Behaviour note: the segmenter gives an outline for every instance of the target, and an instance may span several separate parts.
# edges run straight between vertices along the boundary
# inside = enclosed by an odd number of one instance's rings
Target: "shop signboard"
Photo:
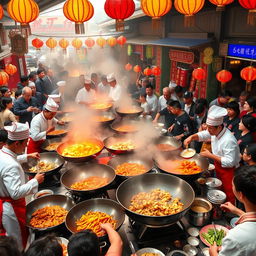
[[[229,44],[228,47],[228,56],[241,58],[248,59],[256,59],[256,45],[252,45],[238,44]]]
[[[176,50],[171,49],[169,52],[169,56],[170,60],[179,62],[188,64],[192,64],[194,61],[194,53],[192,52]]]

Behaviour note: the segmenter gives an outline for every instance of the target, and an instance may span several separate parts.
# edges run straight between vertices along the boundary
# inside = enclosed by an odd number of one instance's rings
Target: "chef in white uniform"
[[[223,186],[223,190],[227,196],[227,201],[234,203],[235,201],[235,197],[232,190],[232,182],[235,168],[239,166],[240,158],[240,152],[237,140],[236,139],[229,129],[225,128],[223,124],[223,120],[227,113],[227,109],[214,105],[209,109],[206,123],[207,125],[207,130],[199,132],[190,136],[184,141],[184,145],[186,146],[195,140],[200,141],[206,141],[210,139],[211,143],[212,153],[210,151],[206,150],[200,153],[201,155],[214,160],[214,163],[217,177],[222,181]]]
[[[0,151],[0,235],[5,235],[14,237],[17,241],[20,249],[24,249],[27,243],[28,231],[26,227],[26,206],[25,197],[36,192],[37,192],[39,183],[43,182],[44,178],[44,174],[36,174],[35,177],[26,183],[24,172],[20,164],[22,162],[27,160],[27,157],[31,157],[35,158],[38,154],[33,154],[21,157],[17,156],[23,153],[27,145],[29,134],[29,127],[28,123],[24,124],[20,123],[13,123],[12,126],[5,127],[8,133],[8,139],[5,146]]]
[[[89,77],[85,76],[84,83],[84,88],[80,89],[77,94],[75,101],[76,103],[84,105],[89,105],[87,104],[94,102],[96,98],[96,94],[95,90],[92,89],[91,86],[92,81],[91,80]]]
[[[116,79],[114,74],[112,73],[107,76],[107,81],[109,84],[111,88],[110,89],[109,96],[113,101],[117,101],[120,100],[121,96],[122,90],[121,86],[118,83],[117,85]]]
[[[47,133],[52,132],[55,128],[56,124],[62,125],[65,123],[61,121],[59,121],[55,118],[54,118],[57,112],[59,105],[51,98],[49,96],[42,112],[34,117],[31,122],[30,133],[30,137],[27,150],[28,153],[39,152],[41,152],[41,146],[44,141],[45,141]]]

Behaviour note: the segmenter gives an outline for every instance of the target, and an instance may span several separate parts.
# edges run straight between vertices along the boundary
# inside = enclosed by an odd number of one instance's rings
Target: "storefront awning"
[[[138,36],[140,37],[128,38],[127,39],[127,43],[129,44],[144,45],[149,45],[149,42],[156,40],[159,40],[159,37],[154,37]]]
[[[171,47],[187,49],[191,49],[200,47],[204,45],[206,45],[212,42],[212,39],[196,39],[178,38],[165,38],[157,40],[147,42],[148,45],[153,45]]]

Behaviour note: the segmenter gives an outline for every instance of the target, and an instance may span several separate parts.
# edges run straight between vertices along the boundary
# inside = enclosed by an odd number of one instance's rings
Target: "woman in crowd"
[[[235,136],[237,139],[239,136],[239,130],[238,128],[240,120],[239,116],[240,112],[239,105],[237,102],[233,101],[228,103],[226,108],[227,108],[228,113],[226,117],[224,119],[224,124]]]
[[[5,97],[1,99],[0,108],[0,117],[2,124],[2,126],[0,128],[3,128],[4,125],[7,125],[11,123],[12,122],[16,122],[18,121],[16,117],[11,110],[13,106],[13,102],[11,98],[10,98]]]
[[[252,116],[256,117],[256,112],[255,114],[256,106],[256,98],[252,97],[250,98],[249,98],[245,101],[243,109],[244,109],[240,114],[240,118],[247,114],[251,114]]]
[[[11,98],[11,92],[8,87],[0,87],[1,98],[2,97],[6,97]]]
[[[242,158],[245,164],[246,163],[248,165],[256,165],[256,144],[251,144],[246,146],[243,152],[243,154]]]
[[[16,240],[14,238],[7,236],[0,236],[0,255],[3,256],[21,256],[21,254],[18,248],[18,246]]]

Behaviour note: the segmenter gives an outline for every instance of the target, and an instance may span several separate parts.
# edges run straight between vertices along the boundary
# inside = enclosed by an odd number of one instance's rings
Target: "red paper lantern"
[[[117,43],[122,46],[126,43],[127,39],[126,41],[126,37],[122,36],[121,36],[117,38]]]
[[[241,77],[246,81],[246,89],[247,91],[251,91],[251,87],[252,81],[256,80],[256,68],[252,66],[248,66],[248,67],[243,68],[240,73]]]
[[[201,68],[198,68],[193,70],[192,75],[196,80],[202,80],[206,78],[206,72],[205,70]]]
[[[106,13],[110,18],[115,19],[116,19],[116,31],[124,31],[124,20],[128,18],[134,13],[135,9],[135,5],[133,0],[106,0],[104,7]]]
[[[16,73],[17,71],[17,67],[16,66],[11,64],[7,64],[5,67],[5,72],[10,75],[12,75]]]
[[[40,49],[44,44],[45,43],[41,40],[37,38],[36,38],[32,40],[32,44],[37,50],[41,50]]]
[[[153,75],[158,76],[161,74],[161,70],[160,67],[156,67],[158,66],[154,67],[151,69]]]
[[[0,5],[0,21],[2,19],[4,14],[2,5]]]
[[[125,65],[125,69],[128,71],[132,70],[133,66],[129,63],[128,63]]]
[[[145,68],[143,72],[145,74],[143,75],[149,76],[153,73],[152,72],[150,68]]]
[[[79,50],[82,46],[82,41],[80,39],[76,38],[77,39],[73,39],[72,42],[72,46],[77,50]]]
[[[0,71],[0,86],[6,85],[8,83],[9,79],[9,75],[4,71]]]
[[[109,46],[114,47],[117,43],[117,39],[113,37],[111,37],[107,39],[107,42]]]
[[[232,73],[224,69],[224,70],[219,71],[216,75],[217,80],[222,83],[226,83],[230,81],[232,78]]]
[[[95,45],[95,40],[91,38],[87,38],[85,41],[86,46],[90,49]]]
[[[226,5],[227,5],[233,2],[235,0],[209,0],[211,3],[217,6],[216,11],[224,11]]]
[[[244,8],[249,10],[249,12],[247,18],[247,23],[250,25],[256,25],[256,1],[254,0],[239,0],[240,5]]]
[[[102,48],[106,45],[106,41],[103,37],[99,37],[96,41],[97,44]]]
[[[141,67],[139,65],[135,65],[133,69],[134,71],[134,72],[138,73],[141,72]]]

